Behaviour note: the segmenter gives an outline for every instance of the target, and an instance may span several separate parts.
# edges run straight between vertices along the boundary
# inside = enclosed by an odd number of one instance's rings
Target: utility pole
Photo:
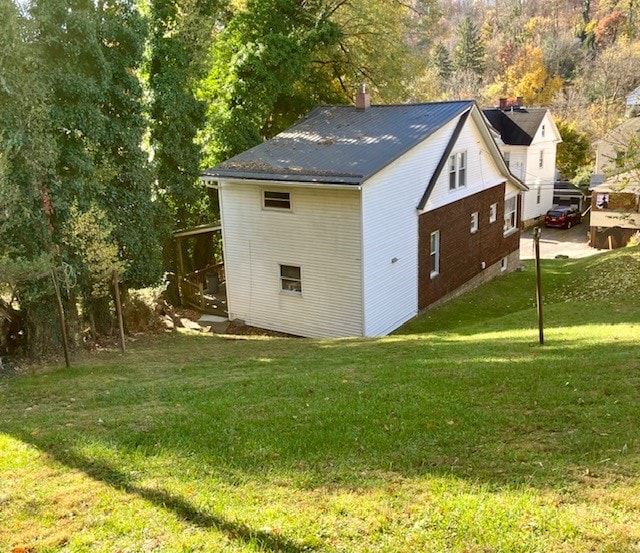
[[[535,227],[533,236],[535,249],[536,286],[537,313],[538,317],[539,337],[539,341],[540,345],[544,345],[543,315],[542,308],[541,274],[540,267],[540,249],[539,244],[542,231],[540,227]]]

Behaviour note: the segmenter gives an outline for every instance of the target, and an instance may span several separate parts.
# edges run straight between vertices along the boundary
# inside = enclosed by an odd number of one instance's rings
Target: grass
[[[26,375],[0,380],[0,551],[118,551],[543,552],[640,552],[639,368],[640,289],[632,287],[621,296],[602,274],[631,279],[639,250],[622,250],[584,260],[552,260],[544,263],[546,346],[538,346],[531,265],[470,293],[407,325],[396,335],[380,339],[319,340],[174,334],[143,338],[130,343],[127,355],[107,352],[77,361],[73,369],[39,366]],[[609,291],[589,300],[593,284]]]

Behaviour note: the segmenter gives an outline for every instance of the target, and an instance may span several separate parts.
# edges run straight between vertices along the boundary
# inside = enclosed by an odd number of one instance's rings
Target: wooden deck
[[[195,308],[204,313],[226,317],[228,313],[227,309],[226,284],[224,274],[224,264],[218,263],[193,272],[186,275],[181,279],[180,288],[181,297],[183,305]]]

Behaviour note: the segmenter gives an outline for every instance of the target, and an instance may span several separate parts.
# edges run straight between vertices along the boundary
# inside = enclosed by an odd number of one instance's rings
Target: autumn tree
[[[562,89],[562,79],[557,76],[549,75],[545,66],[541,48],[537,47],[524,46],[518,53],[513,64],[496,81],[488,90],[489,96],[508,96],[523,97],[525,104],[530,105],[548,105],[556,93]]]
[[[573,180],[582,168],[590,164],[591,149],[589,141],[585,133],[577,130],[575,122],[564,120],[566,119],[556,119],[556,124],[560,133],[562,140],[557,149],[556,166],[562,179]]]

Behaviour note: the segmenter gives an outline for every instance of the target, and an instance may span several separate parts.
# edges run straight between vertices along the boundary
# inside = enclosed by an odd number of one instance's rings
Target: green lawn
[[[322,340],[170,334],[131,341],[127,355],[109,351],[76,361],[74,368],[36,367],[27,375],[0,379],[0,551],[76,551],[135,552],[161,551],[510,552],[640,552],[640,285],[640,250],[624,249],[585,260],[544,261],[546,346],[538,346],[532,269],[507,275],[405,326],[397,335],[379,339]]]

